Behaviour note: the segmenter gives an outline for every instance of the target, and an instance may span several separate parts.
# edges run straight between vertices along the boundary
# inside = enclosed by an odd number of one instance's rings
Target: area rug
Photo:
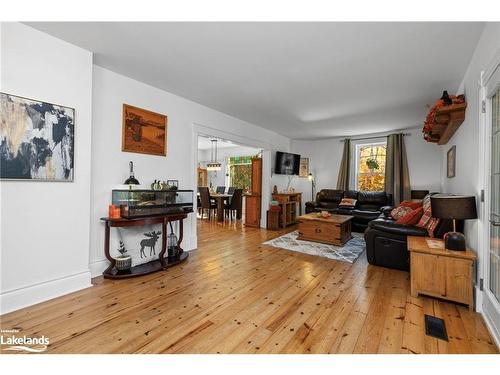
[[[362,233],[352,233],[353,238],[350,240],[342,247],[338,246],[307,241],[297,240],[298,235],[298,231],[294,231],[263,243],[263,244],[292,251],[313,255],[350,263],[354,263],[357,259],[364,251],[366,247]]]

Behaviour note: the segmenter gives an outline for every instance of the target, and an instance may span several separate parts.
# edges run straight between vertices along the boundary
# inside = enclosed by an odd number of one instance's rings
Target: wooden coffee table
[[[351,220],[354,216],[342,215],[333,215],[327,218],[319,217],[317,213],[311,213],[298,217],[299,225],[298,227],[299,235],[297,239],[317,242],[342,246],[352,238],[351,231]]]

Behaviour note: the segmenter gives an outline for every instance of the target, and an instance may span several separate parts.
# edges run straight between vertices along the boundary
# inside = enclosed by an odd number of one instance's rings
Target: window
[[[244,192],[249,192],[251,189],[252,167],[251,161],[252,157],[250,156],[244,156],[240,157],[229,157],[228,162],[229,186],[243,189]]]
[[[355,189],[362,191],[385,191],[385,174],[386,152],[386,142],[375,142],[377,143],[363,144],[357,144],[356,147],[355,170]]]

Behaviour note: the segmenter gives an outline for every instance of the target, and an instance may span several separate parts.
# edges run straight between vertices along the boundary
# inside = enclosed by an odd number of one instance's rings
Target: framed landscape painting
[[[59,181],[73,181],[74,175],[74,144],[75,122],[75,110],[72,108],[17,96],[0,92],[0,179]]]
[[[124,104],[123,109],[122,149],[122,151],[163,156],[166,156],[167,126],[167,116],[143,109],[135,107],[130,105]]]

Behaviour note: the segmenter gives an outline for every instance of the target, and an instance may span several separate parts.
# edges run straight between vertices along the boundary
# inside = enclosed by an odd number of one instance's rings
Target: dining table
[[[215,200],[217,204],[217,221],[222,222],[224,221],[224,206],[226,201],[230,199],[233,196],[229,194],[211,193],[210,194],[210,198]],[[239,213],[240,218],[241,217],[241,213]]]

